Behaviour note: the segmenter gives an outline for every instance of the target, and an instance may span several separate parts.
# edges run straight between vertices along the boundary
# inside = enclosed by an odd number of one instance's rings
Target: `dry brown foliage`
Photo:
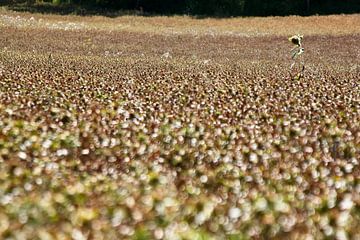
[[[360,36],[359,15],[342,16],[226,19],[219,20],[209,19],[196,20],[186,17],[126,17],[107,19],[102,17],[48,16],[2,11],[0,17],[0,235],[5,239],[151,239],[316,239],[321,238],[358,239],[360,235],[360,171],[359,167],[360,145]],[[300,32],[305,35],[304,44],[306,49],[304,78],[293,80],[289,71],[289,43],[286,36]]]

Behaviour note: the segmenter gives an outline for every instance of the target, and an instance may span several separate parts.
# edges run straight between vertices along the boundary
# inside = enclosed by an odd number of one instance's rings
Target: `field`
[[[45,15],[0,11],[0,239],[82,240],[87,239],[202,239],[360,239],[360,15],[215,19],[196,19],[184,16],[164,17],[125,16],[116,18]],[[293,78],[289,51],[292,47],[287,38],[296,33],[303,34],[305,70],[302,78]]]

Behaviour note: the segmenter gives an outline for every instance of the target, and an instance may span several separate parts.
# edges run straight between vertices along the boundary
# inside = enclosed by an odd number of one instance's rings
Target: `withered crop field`
[[[0,239],[82,240],[87,239],[186,239],[190,240],[227,239],[360,239],[360,15],[215,19],[197,19],[189,17],[154,17],[126,16],[114,18],[46,15],[22,13],[0,10]],[[289,37],[297,33],[303,34],[305,70],[301,79],[292,77]]]

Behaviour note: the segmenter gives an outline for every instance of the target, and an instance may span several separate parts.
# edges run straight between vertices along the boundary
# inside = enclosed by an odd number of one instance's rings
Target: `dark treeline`
[[[46,4],[74,6],[103,10],[136,10],[144,13],[153,14],[184,14],[206,16],[259,16],[282,15],[300,15],[323,14],[348,13],[360,13],[360,0],[29,0],[25,1],[13,0],[0,0],[0,2],[15,3],[24,2],[30,4]]]

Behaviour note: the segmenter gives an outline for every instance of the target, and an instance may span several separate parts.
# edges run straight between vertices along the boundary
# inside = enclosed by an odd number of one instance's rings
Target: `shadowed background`
[[[184,0],[174,0],[170,1],[164,0],[90,0],[26,0],[1,0],[0,5],[4,5],[13,10],[18,10],[35,12],[69,14],[69,13],[85,15],[88,14],[96,14],[109,15],[129,13],[128,11],[143,15],[166,14],[185,14],[197,16],[213,16],[218,17],[241,16],[263,16],[286,15],[304,15],[325,14],[356,13],[360,12],[360,1],[356,0],[281,0]]]

